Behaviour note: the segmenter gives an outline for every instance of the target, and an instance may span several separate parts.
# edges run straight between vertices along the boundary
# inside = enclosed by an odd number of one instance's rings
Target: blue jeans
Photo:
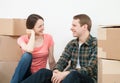
[[[52,75],[53,75],[51,70],[45,69],[40,69],[39,71],[32,75],[28,77],[28,78],[21,82],[22,83],[52,83],[51,80]],[[71,71],[73,72],[69,72],[71,73],[66,76],[66,78],[60,83],[94,83],[94,82],[89,76],[85,76],[80,74],[76,71]]]
[[[64,80],[63,79],[62,83],[94,83],[94,82],[89,76],[83,75],[76,71],[72,71],[71,73],[70,71],[70,75],[69,73]]]
[[[53,75],[51,70],[43,68],[44,69],[41,69],[27,78],[20,83],[52,83],[51,80],[52,75]]]
[[[27,52],[25,52],[22,56],[17,66],[13,76],[10,83],[19,83],[25,79],[30,75],[31,75],[30,68],[32,60],[32,54]]]

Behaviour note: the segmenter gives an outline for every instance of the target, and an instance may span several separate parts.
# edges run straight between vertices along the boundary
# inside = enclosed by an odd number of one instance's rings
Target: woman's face
[[[35,35],[42,35],[44,30],[44,21],[42,19],[38,19],[33,29],[35,31]]]

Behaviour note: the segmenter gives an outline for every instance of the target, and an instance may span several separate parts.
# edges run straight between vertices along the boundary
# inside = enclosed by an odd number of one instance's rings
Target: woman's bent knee
[[[32,54],[27,52],[26,52],[22,55],[22,59],[28,60],[28,59],[32,60]]]

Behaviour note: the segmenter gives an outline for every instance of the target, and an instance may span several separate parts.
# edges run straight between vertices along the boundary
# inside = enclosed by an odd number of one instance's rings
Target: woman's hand
[[[34,33],[34,30],[32,29],[26,29],[26,33],[30,35],[30,34]]]

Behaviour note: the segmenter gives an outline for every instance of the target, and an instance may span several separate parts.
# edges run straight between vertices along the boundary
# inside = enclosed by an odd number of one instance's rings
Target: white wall
[[[67,42],[73,38],[72,35],[71,31],[70,31],[72,19],[73,16],[80,13],[84,13],[88,14],[91,18],[93,22],[92,30],[91,33],[92,35],[97,37],[97,31],[98,25],[105,25],[120,24],[120,4],[119,6],[120,0],[0,0],[0,18],[27,18],[28,15],[32,13],[36,13],[44,17],[45,21],[45,32],[49,33],[53,36],[55,43],[55,47],[54,54],[57,61],[62,52]]]

